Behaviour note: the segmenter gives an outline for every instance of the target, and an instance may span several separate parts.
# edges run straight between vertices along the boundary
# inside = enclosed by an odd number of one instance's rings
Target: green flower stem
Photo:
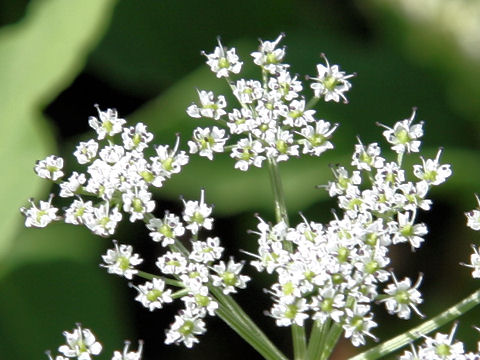
[[[322,353],[319,359],[320,360],[325,360],[329,358],[343,331],[343,328],[341,324],[335,322],[331,328],[329,330],[328,334],[325,336],[323,349],[321,349]]]
[[[177,291],[171,295],[172,299],[178,299],[184,296],[188,295],[189,291],[190,290],[183,288],[185,289]]]
[[[294,352],[294,359],[297,360],[304,360],[306,355],[307,346],[306,341],[305,328],[302,326],[298,326],[300,325],[293,324],[291,327],[292,337]]]
[[[269,174],[274,195],[276,221],[279,222],[284,221],[288,226],[289,224],[287,211],[285,203],[285,199],[282,185],[281,180],[278,169],[278,166],[275,160],[271,158],[268,158],[269,170]]]
[[[401,167],[403,161],[403,157],[404,153],[402,152],[400,152],[397,156],[397,164]]]
[[[349,359],[352,360],[368,360],[380,358],[394,351],[399,349],[421,337],[456,319],[470,310],[480,303],[480,289],[479,289],[466,298],[437,316],[410,330],[378,345],[365,352],[364,352]]]
[[[316,106],[320,99],[319,97],[312,97],[308,102],[305,107],[305,110],[307,110],[311,109]]]
[[[225,309],[224,305],[220,304],[218,310],[217,308],[216,314],[228,325],[240,336],[256,350],[262,355],[264,359],[269,360],[287,360],[287,358],[281,354],[277,354],[276,352],[269,348],[252,333],[247,329],[241,326],[237,323],[229,310]]]
[[[233,330],[259,352],[265,359],[272,360],[287,360],[286,356],[279,350],[276,347],[241,308],[230,296],[226,295],[219,289],[212,286],[210,289],[211,292],[219,302],[219,307],[216,312],[222,320],[226,322]]]
[[[163,280],[166,284],[182,288],[184,288],[183,282],[161,276],[159,276],[145,272],[141,271],[138,271],[138,273],[136,275],[143,278],[147,280],[152,280],[155,278],[159,278]]]
[[[277,163],[274,159],[268,157],[269,173],[274,197],[276,221],[279,222],[283,221],[288,227],[289,223],[287,209],[285,203],[285,198]],[[294,360],[304,360],[307,346],[306,341],[305,331],[303,327],[294,324],[291,326],[293,347],[294,351]],[[287,251],[293,251],[292,243],[288,242],[283,242]]]
[[[315,360],[319,359],[322,352],[328,331],[331,322],[329,318],[326,321],[322,323],[318,320],[314,322],[313,326],[308,343],[307,353],[306,360]]]
[[[219,303],[219,307],[217,313],[221,319],[254,348],[266,359],[271,360],[288,360],[274,345],[235,301],[231,296],[226,295],[219,289],[213,286],[209,286],[209,290]],[[178,239],[174,244],[171,245],[172,249],[188,256],[188,251]]]

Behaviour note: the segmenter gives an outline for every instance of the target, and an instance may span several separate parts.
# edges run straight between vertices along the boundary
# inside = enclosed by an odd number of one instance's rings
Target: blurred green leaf
[[[46,358],[45,351],[49,348],[55,355],[57,347],[66,341],[60,336],[64,330],[71,332],[77,322],[81,321],[82,325],[93,330],[97,337],[106,347],[105,351],[108,356],[112,354],[112,347],[120,349],[123,345],[120,341],[126,337],[125,330],[127,326],[125,319],[118,318],[124,312],[120,303],[111,278],[104,271],[90,263],[57,260],[50,262],[34,262],[16,269],[3,279],[0,297],[0,349],[3,359],[12,359],[21,360]]]
[[[478,132],[480,128],[480,103],[478,99],[480,95],[480,1],[433,1],[426,4],[413,1],[389,1],[370,0],[356,2],[371,21],[370,22],[385,41],[402,50],[405,56],[424,67],[429,68],[433,75],[441,81],[441,85],[445,90],[450,107],[469,120]]]
[[[194,0],[173,1],[169,0],[142,0],[140,7],[136,1],[120,1],[116,10],[112,25],[98,48],[93,52],[89,68],[118,88],[123,89],[131,94],[150,96],[173,84],[181,77],[194,69],[197,65],[201,50],[211,51],[216,45],[216,37],[220,35],[226,44],[240,35],[255,40],[260,36],[264,36],[264,29],[271,31],[285,31],[285,25],[292,23],[292,16],[299,16],[296,10],[297,4],[291,0],[244,0],[235,4],[221,0],[200,1]],[[279,27],[283,30],[274,30]]]
[[[0,197],[2,204],[0,211],[0,227],[2,231],[0,242],[0,256],[4,256],[11,245],[14,234],[20,226],[21,218],[17,210],[25,204],[28,197],[40,194],[42,187],[33,174],[32,169],[35,160],[43,157],[54,151],[54,138],[41,113],[42,109],[63,89],[69,84],[83,67],[89,50],[93,47],[106,28],[115,1],[79,0],[49,0],[47,1],[32,1],[25,17],[19,23],[5,27],[0,30],[0,116],[2,123],[2,130],[0,134],[0,162],[2,166],[2,176],[0,185]]]

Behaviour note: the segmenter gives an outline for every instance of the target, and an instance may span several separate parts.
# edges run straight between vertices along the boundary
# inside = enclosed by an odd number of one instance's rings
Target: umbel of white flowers
[[[445,181],[452,173],[450,165],[440,163],[441,148],[433,159],[422,158],[410,169],[405,169],[404,158],[420,151],[424,122],[415,123],[415,108],[410,117],[390,126],[379,124],[384,128],[383,135],[393,152],[384,154],[379,143],[364,144],[358,139],[348,168],[340,165],[332,168],[334,180],[324,186],[330,196],[337,198],[339,211],[329,223],[323,224],[306,219],[291,227],[284,218],[271,223],[260,218],[255,234],[259,250],[251,255],[251,265],[258,270],[272,274],[275,280],[268,291],[273,301],[269,314],[279,326],[304,325],[307,318],[319,324],[327,322],[339,326],[355,346],[364,345],[376,325],[372,308],[373,303],[383,303],[389,313],[406,320],[413,312],[422,317],[418,307],[423,301],[419,289],[422,279],[420,274],[415,282],[408,278],[398,279],[390,268],[389,252],[392,245],[406,243],[414,250],[421,246],[428,231],[426,225],[416,221],[418,211],[429,211],[432,203],[427,197],[429,190]],[[114,235],[119,222],[127,216],[130,222],[144,221],[152,239],[166,250],[156,259],[158,274],[147,274],[138,269],[143,260],[130,244],[115,244],[103,257],[102,267],[131,281],[141,278],[148,280],[141,284],[129,283],[137,293],[135,299],[152,312],[179,298],[184,305],[166,332],[166,342],[192,347],[206,331],[205,317],[217,315],[220,305],[219,299],[245,288],[250,278],[241,273],[245,264],[232,259],[222,260],[223,250],[220,238],[204,234],[213,229],[212,206],[205,202],[205,190],[200,191],[200,200],[183,200],[184,210],[179,215],[168,212],[157,218],[152,212],[157,208],[151,192],[179,173],[189,160],[189,155],[181,150],[178,135],[174,146],[159,145],[150,150],[153,135],[142,122],[130,127],[112,108],[104,111],[97,107],[99,117],[90,117],[89,122],[97,137],[79,144],[74,153],[76,160],[86,171],[73,173],[64,181],[64,160],[53,155],[35,164],[36,175],[59,184],[59,197],[72,199],[71,203],[62,211],[53,205],[53,197],[21,209],[25,216],[25,226],[44,227],[55,220],[85,226],[98,235],[106,237]],[[229,152],[237,169],[245,172],[252,166],[274,165],[300,155],[319,156],[333,147],[331,138],[338,125],[316,117],[313,105],[320,100],[347,102],[346,93],[351,87],[349,76],[323,57],[325,64],[317,65],[317,76],[307,78],[314,93],[312,100],[306,101],[302,82],[289,72],[289,65],[283,62],[287,51],[278,44],[284,38],[282,34],[274,41],[261,41],[258,51],[252,52],[253,61],[261,70],[261,80],[231,78],[240,74],[243,63],[233,49],[225,48],[220,42],[212,54],[205,54],[207,63],[218,78],[226,78],[238,103],[227,104],[226,97],[207,90],[198,90],[200,103],[189,106],[186,112],[190,117],[216,125],[196,128],[188,144],[190,155],[198,155],[213,160],[216,153]],[[98,354],[101,348],[89,330],[79,327],[72,333],[65,333],[67,344],[59,348],[58,360],[75,357],[84,360]],[[407,352],[402,359],[427,358],[427,349],[437,345],[452,346],[452,353],[463,354],[453,342],[453,330],[448,339],[441,335],[412,353]],[[480,258],[478,248],[474,248],[470,265],[474,277],[480,277]],[[480,230],[480,209],[467,213],[468,225],[475,230]],[[138,352],[129,352],[128,347],[113,360],[141,358],[141,344]],[[460,359],[476,359],[475,355],[466,355]],[[146,156],[148,148],[154,156]]]

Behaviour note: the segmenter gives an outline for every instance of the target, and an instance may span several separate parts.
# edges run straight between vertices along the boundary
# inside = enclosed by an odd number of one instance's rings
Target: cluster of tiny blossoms
[[[382,156],[380,145],[376,143],[365,145],[360,142],[356,145],[351,164],[354,170],[350,171],[343,167],[334,168],[335,181],[330,182],[326,187],[330,195],[338,198],[338,205],[344,214],[324,225],[305,219],[293,229],[284,222],[271,225],[260,219],[257,232],[259,245],[257,258],[251,263],[259,270],[277,274],[277,280],[269,291],[275,301],[270,313],[279,326],[302,325],[308,317],[322,324],[330,320],[343,328],[345,336],[356,346],[364,345],[366,336],[374,337],[370,330],[377,325],[373,319],[372,302],[384,303],[388,312],[404,319],[410,318],[412,310],[422,316],[417,306],[423,301],[418,288],[422,279],[421,274],[415,284],[408,278],[399,281],[389,268],[389,247],[393,244],[408,243],[413,250],[420,247],[428,230],[425,224],[415,222],[418,209],[429,210],[432,202],[425,197],[431,187],[440,184],[451,175],[450,165],[440,165],[441,149],[433,159],[420,158],[422,163],[413,166],[414,181],[408,181],[406,172],[402,167],[402,160],[405,154],[419,151],[420,138],[423,134],[422,123],[414,124],[415,110],[412,116],[395,124],[393,128],[387,127],[383,134],[397,155],[397,161],[389,161]],[[378,286],[390,280],[381,293]]]
[[[220,305],[211,293],[210,288],[217,288],[227,295],[245,287],[250,277],[241,274],[243,263],[235,262],[232,258],[227,262],[221,261],[223,250],[218,237],[208,237],[204,240],[200,240],[198,236],[201,229],[211,230],[213,226],[212,207],[204,203],[204,192],[202,191],[200,201],[184,201],[185,208],[181,217],[168,212],[161,218],[152,217],[147,224],[152,240],[159,243],[168,250],[156,259],[156,265],[162,275],[149,276],[151,279],[140,285],[132,285],[138,293],[135,299],[151,311],[162,308],[165,304],[179,298],[183,301],[184,307],[178,314],[167,333],[165,343],[170,344],[178,344],[182,343],[189,348],[199,341],[197,336],[206,333],[204,318],[208,315],[213,316]],[[114,249],[110,249],[103,257],[104,262],[102,266],[107,268],[109,272],[130,279],[139,272],[135,267],[143,261],[138,254],[133,253],[132,245],[119,245],[115,243]],[[192,247],[189,252],[180,242],[179,237],[188,236]]]
[[[58,355],[53,358],[50,352],[46,352],[50,360],[67,360],[71,359],[84,360],[90,360],[101,353],[102,349],[101,343],[97,341],[93,333],[89,329],[83,328],[77,323],[77,327],[70,333],[64,330],[63,334],[67,344],[61,345],[57,351],[63,355]],[[123,351],[114,351],[113,356],[110,360],[140,360],[142,355],[143,344],[141,341],[137,351],[129,351],[130,342],[126,341]]]
[[[183,151],[178,151],[179,138],[173,149],[166,145],[160,145],[154,148],[154,156],[147,158],[145,154],[154,135],[148,131],[146,125],[139,123],[134,126],[125,126],[126,120],[118,117],[115,110],[102,111],[97,107],[99,117],[89,117],[89,124],[96,132],[96,138],[79,143],[74,154],[79,165],[87,167],[84,173],[75,171],[65,180],[63,168],[64,162],[62,158],[52,155],[43,160],[38,161],[34,169],[39,177],[51,180],[59,184],[59,197],[72,199],[70,205],[65,207],[62,215],[57,214],[59,209],[52,204],[53,195],[46,201],[40,201],[38,206],[30,199],[30,206],[21,209],[26,218],[25,223],[26,227],[44,227],[53,221],[60,220],[76,225],[84,225],[97,235],[104,236],[113,235],[118,223],[123,219],[122,211],[128,215],[131,222],[148,218],[155,207],[150,187],[158,188],[173,175],[181,171],[181,167],[188,163],[190,157]]]
[[[437,333],[432,337],[423,335],[424,340],[423,343],[416,347],[411,344],[411,351],[406,351],[400,356],[399,360],[480,360],[480,342],[478,342],[477,348],[477,352],[466,352],[463,342],[454,339],[457,326],[457,322],[453,327],[449,334]],[[477,202],[479,206],[475,209],[465,213],[467,220],[467,226],[476,231],[480,230],[480,200],[477,195]],[[470,257],[470,264],[461,264],[472,269],[472,278],[480,278],[480,256],[478,248],[472,245],[473,251]]]
[[[476,209],[470,211],[465,214],[467,218],[467,226],[476,231],[480,231],[480,200],[478,196],[476,196],[478,205]],[[472,277],[476,279],[480,278],[480,252],[478,247],[472,245],[473,252],[470,257],[470,264],[462,264],[472,269]]]
[[[203,241],[198,238],[201,228],[208,230],[213,229],[212,207],[204,202],[204,193],[202,189],[200,201],[185,201],[182,217],[166,212],[162,218],[156,218],[152,213],[155,207],[150,187],[161,187],[164,181],[180,171],[182,166],[188,163],[188,155],[178,150],[179,138],[172,150],[166,145],[155,146],[154,155],[147,160],[145,154],[153,137],[142,122],[133,127],[125,127],[126,121],[118,117],[115,110],[109,109],[105,112],[98,109],[99,119],[91,117],[88,124],[98,133],[96,138],[79,144],[74,154],[79,164],[88,166],[84,174],[75,172],[64,182],[63,159],[52,155],[36,163],[35,171],[40,177],[54,181],[59,185],[59,197],[74,199],[64,210],[64,215],[57,215],[59,209],[52,205],[53,193],[48,201],[40,201],[39,207],[30,199],[31,206],[22,208],[27,227],[44,227],[56,219],[75,225],[84,225],[97,235],[106,236],[113,235],[118,224],[126,212],[130,221],[143,220],[150,231],[150,237],[168,250],[155,261],[161,275],[141,274],[150,280],[138,286],[131,284],[138,292],[136,299],[151,311],[162,308],[164,304],[180,297],[185,305],[167,332],[166,343],[184,343],[188,348],[198,341],[196,336],[206,332],[204,320],[207,315],[214,315],[219,305],[210,293],[209,287],[217,288],[227,295],[247,286],[248,276],[240,274],[244,264],[231,259],[227,262],[220,261],[223,251],[218,237],[208,237]],[[114,245],[103,257],[103,266],[110,273],[120,275],[132,281],[134,275],[139,275],[138,267],[144,260],[127,244],[119,244],[113,239]],[[189,236],[192,248],[188,251],[178,239]],[[122,145],[115,144],[116,134],[121,134]]]
[[[480,360],[480,342],[478,342],[478,349],[476,353],[472,352],[465,352],[464,345],[461,341],[454,340],[454,335],[458,324],[455,324],[450,332],[450,334],[436,333],[434,337],[424,336],[424,340],[422,344],[417,347],[411,346],[411,351],[405,351],[399,358],[399,360]]]
[[[301,153],[316,156],[333,147],[329,139],[337,127],[324,120],[317,120],[312,105],[321,98],[327,101],[347,100],[344,94],[352,85],[347,81],[352,76],[340,71],[337,65],[330,66],[325,56],[326,65],[317,64],[318,76],[309,79],[313,80],[311,87],[314,92],[314,100],[308,104],[302,94],[303,86],[300,80],[289,72],[289,65],[283,62],[286,52],[284,47],[278,47],[284,35],[280,35],[275,41],[262,41],[258,50],[252,53],[253,62],[262,69],[262,81],[251,79],[241,79],[234,81],[230,78],[230,74],[240,74],[242,64],[234,48],[228,49],[219,44],[212,54],[206,54],[208,64],[217,77],[226,78],[240,107],[227,110],[227,103],[224,95],[216,96],[212,91],[198,90],[200,104],[192,104],[187,110],[187,114],[193,118],[211,119],[219,126],[197,127],[193,133],[193,139],[188,142],[190,153],[197,153],[212,160],[214,153],[225,152],[227,141],[231,138],[236,138],[230,146],[230,156],[236,160],[235,168],[245,171],[251,166],[261,167],[264,160],[278,162],[285,161],[292,157],[298,157]]]

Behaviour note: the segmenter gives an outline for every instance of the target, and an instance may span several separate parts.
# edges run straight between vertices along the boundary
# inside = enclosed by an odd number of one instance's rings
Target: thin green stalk
[[[184,287],[183,283],[180,281],[175,280],[167,277],[159,276],[149,273],[143,271],[139,271],[136,275],[143,278],[147,280],[153,280],[154,278],[158,278],[163,280],[166,284],[182,288]]]
[[[221,290],[213,286],[209,286],[210,291],[218,301],[219,307],[217,313],[222,320],[224,321],[246,341],[261,354],[267,359],[272,360],[287,360],[286,356],[279,350],[275,346],[235,301],[231,296],[223,294]],[[180,241],[176,240],[174,244],[170,245],[173,250],[178,251],[185,256],[188,256],[188,251]],[[143,276],[153,276],[150,274],[141,272]]]
[[[318,97],[312,97],[308,102],[305,107],[305,110],[308,110],[314,108],[319,101],[321,99]]]
[[[480,303],[480,289],[479,289],[466,298],[435,317],[408,331],[376,346],[367,351],[353,357],[349,360],[367,360],[378,359],[394,351],[399,349],[421,337],[456,319],[476,306]]]
[[[268,159],[269,169],[269,174],[272,186],[274,197],[276,222],[284,221],[287,226],[289,225],[288,214],[285,202],[285,198],[281,181],[281,178],[278,170],[278,166],[274,159],[270,158]],[[303,327],[296,325],[292,325],[291,329],[292,333],[292,338],[294,353],[294,360],[301,360],[305,359],[306,350],[307,346],[306,341],[305,331]],[[288,251],[293,251],[292,243],[287,242],[285,246]]]
[[[271,184],[274,197],[274,205],[275,215],[277,223],[282,221],[289,225],[288,214],[286,206],[284,193],[278,166],[275,159],[269,157],[268,162],[269,176]],[[284,244],[287,245],[289,251],[292,251],[291,244]]]
[[[268,159],[269,169],[269,174],[273,192],[274,197],[276,222],[284,221],[289,226],[288,216],[285,202],[285,198],[281,181],[280,175],[278,170],[278,166],[274,159],[270,158]]]
[[[341,335],[343,331],[342,325],[336,322],[335,322],[331,328],[329,330],[328,334],[326,335],[324,345],[322,351],[321,357],[318,359],[323,360],[324,360],[328,359],[337,343],[339,338]]]
[[[272,348],[268,346],[253,333],[248,329],[244,328],[240,323],[238,323],[232,313],[222,304],[220,304],[216,312],[219,317],[228,325],[240,336],[256,350],[267,360],[287,360],[287,358],[275,348]]]
[[[306,360],[315,360],[319,359],[323,349],[328,331],[331,321],[328,319],[321,324],[318,320],[314,322],[313,326],[308,343],[307,353]]]
[[[294,359],[299,360],[304,360],[306,355],[307,346],[306,342],[305,327],[301,326],[295,324],[293,325],[292,326],[292,339],[294,351]]]
[[[229,296],[224,294],[218,289],[212,287],[210,290],[219,303],[219,308],[217,312],[221,319],[227,323],[233,330],[259,352],[265,359],[276,360],[287,360],[287,357],[279,350],[275,346],[233,299]]]

